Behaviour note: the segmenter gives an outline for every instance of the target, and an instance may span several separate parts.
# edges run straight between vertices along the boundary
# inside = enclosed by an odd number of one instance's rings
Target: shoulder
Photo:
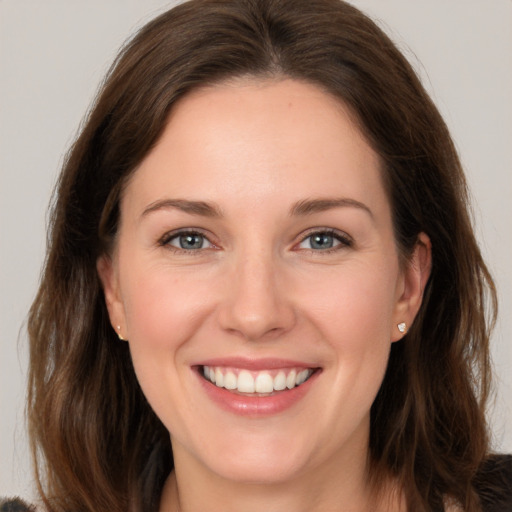
[[[493,455],[484,461],[474,481],[474,486],[480,497],[483,511],[486,512],[508,512],[512,511],[512,455]]]
[[[35,512],[35,508],[29,505],[19,498],[10,499],[0,498],[0,512]]]

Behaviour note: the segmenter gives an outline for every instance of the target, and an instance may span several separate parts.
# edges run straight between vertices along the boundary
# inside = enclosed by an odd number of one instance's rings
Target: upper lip
[[[255,371],[290,368],[316,368],[318,365],[301,361],[277,358],[261,358],[231,357],[224,357],[220,358],[214,358],[202,360],[191,366],[227,367],[230,367]]]

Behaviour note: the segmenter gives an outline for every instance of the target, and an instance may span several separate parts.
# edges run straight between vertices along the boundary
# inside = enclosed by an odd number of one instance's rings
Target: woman
[[[30,427],[43,504],[50,510],[383,510],[504,510],[506,482],[500,483],[507,460],[490,457],[483,409],[489,388],[487,308],[495,308],[495,290],[471,231],[463,173],[445,125],[408,64],[385,35],[359,11],[337,0],[192,1],[167,12],[144,27],[119,56],[63,169],[55,203],[45,275],[31,313]]]

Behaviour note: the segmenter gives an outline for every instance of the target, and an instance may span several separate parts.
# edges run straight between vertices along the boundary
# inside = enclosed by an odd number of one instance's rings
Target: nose
[[[291,329],[295,322],[295,312],[292,302],[289,298],[289,288],[286,284],[286,280],[278,268],[271,255],[265,256],[260,254],[241,257],[226,274],[224,299],[219,312],[219,322],[223,329],[250,341],[255,341],[275,338]]]

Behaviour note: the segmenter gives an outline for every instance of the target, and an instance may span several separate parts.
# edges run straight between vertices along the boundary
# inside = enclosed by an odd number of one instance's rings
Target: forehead
[[[273,195],[280,195],[283,202],[300,200],[307,196],[349,195],[358,200],[373,200],[384,195],[379,158],[366,141],[349,110],[337,99],[313,85],[294,80],[268,81],[241,79],[195,90],[181,99],[174,107],[161,138],[136,171],[126,192],[143,202],[157,199],[154,195],[169,194],[175,197],[183,196],[220,202],[238,197],[244,198],[245,204],[259,204]]]

